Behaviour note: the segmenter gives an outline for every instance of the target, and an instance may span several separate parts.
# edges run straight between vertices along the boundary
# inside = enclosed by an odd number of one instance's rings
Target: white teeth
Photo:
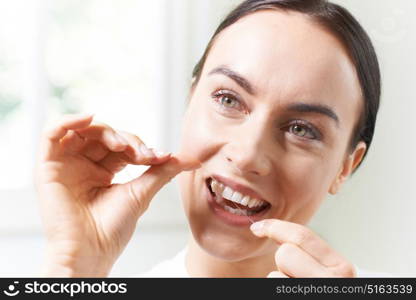
[[[222,205],[223,209],[233,214],[243,216],[251,216],[255,214],[257,213],[254,211],[249,211],[245,209],[233,208],[226,205]]]
[[[240,193],[231,189],[230,187],[226,186],[219,182],[213,179],[212,178],[211,184],[211,188],[213,192],[217,195],[216,200],[218,203],[222,202],[222,198],[226,198],[226,199],[242,205],[247,206],[250,208],[254,207],[258,207],[262,206],[266,204],[267,203],[261,200],[252,198],[246,195],[243,195]]]
[[[241,200],[240,204],[245,205],[243,206],[247,206],[248,202],[250,201],[250,197],[248,196],[243,196],[245,197]]]
[[[261,206],[263,205],[263,201],[256,199],[251,199],[247,205],[250,208],[254,207]]]
[[[222,195],[223,197],[229,199],[227,200],[231,200],[232,199],[233,191],[232,189],[226,186],[222,193]]]
[[[224,206],[224,209],[229,212],[235,214],[236,214],[235,211],[237,211],[233,208],[226,206]]]
[[[240,203],[243,197],[240,193],[235,191],[233,194],[231,199],[230,200],[237,203]]]
[[[235,208],[237,209],[234,209],[234,213],[241,216],[246,215],[243,211],[244,210],[239,209]]]
[[[250,199],[250,200],[247,205],[249,208],[252,208],[255,201],[255,199]]]
[[[225,205],[223,208],[227,211],[233,214],[239,215],[242,216],[248,216],[253,214],[253,212],[248,212],[248,211],[243,209],[239,209],[235,208],[235,209]]]
[[[218,182],[213,180],[211,183],[211,188],[214,193],[217,193],[219,186]]]
[[[217,193],[218,183],[216,181],[212,180],[210,185],[211,189],[214,193]]]
[[[221,194],[223,189],[224,189],[224,185],[214,180],[212,180],[211,184],[211,188],[213,192],[217,194]]]

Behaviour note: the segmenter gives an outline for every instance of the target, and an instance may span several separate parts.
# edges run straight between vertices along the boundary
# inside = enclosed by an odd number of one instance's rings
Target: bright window
[[[108,123],[112,126],[137,134],[151,146],[161,145],[161,120],[163,104],[158,95],[160,87],[160,62],[163,58],[162,39],[163,35],[162,1],[61,0],[57,1],[36,1],[14,0],[15,1],[0,1],[0,162],[2,170],[0,184],[0,190],[21,189],[28,188],[31,184],[36,149],[40,131],[44,123],[60,117],[63,113],[94,112],[97,119]]]

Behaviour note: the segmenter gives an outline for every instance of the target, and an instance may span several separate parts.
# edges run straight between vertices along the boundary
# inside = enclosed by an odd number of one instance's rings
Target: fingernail
[[[94,117],[94,113],[81,113],[83,114],[78,114],[79,118],[84,119],[91,118],[89,117]]]
[[[117,141],[121,143],[123,145],[128,145],[128,143],[126,139],[119,134],[115,133],[117,134],[114,134],[115,137]]]
[[[264,222],[260,221],[258,222],[253,223],[250,227],[251,231],[255,234],[261,234],[263,230],[264,224]]]
[[[140,150],[143,154],[145,156],[149,158],[154,157],[155,155],[153,151],[145,146],[146,145],[142,144],[140,146]]]
[[[159,150],[153,150],[153,151],[156,155],[158,157],[162,157],[170,155],[172,153],[167,152],[169,153]]]

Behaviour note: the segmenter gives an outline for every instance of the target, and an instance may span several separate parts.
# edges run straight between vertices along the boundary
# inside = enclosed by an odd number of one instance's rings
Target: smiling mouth
[[[210,177],[206,181],[207,186],[211,194],[215,200],[223,209],[232,214],[242,216],[254,216],[259,214],[268,209],[271,205],[266,201],[254,198],[236,191],[215,179]]]

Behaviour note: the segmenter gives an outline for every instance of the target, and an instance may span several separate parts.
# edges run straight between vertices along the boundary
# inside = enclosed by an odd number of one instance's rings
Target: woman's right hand
[[[158,154],[147,148],[137,136],[123,132],[119,132],[104,124],[92,124],[92,115],[70,115],[65,117],[60,123],[45,132],[42,138],[40,152],[36,170],[36,187],[40,203],[42,219],[47,239],[47,259],[43,276],[75,276],[79,277],[106,276],[132,236],[138,219],[145,211],[154,195],[178,173],[199,167],[200,163],[196,160],[189,157]],[[112,184],[113,177],[128,164],[143,165],[150,165],[149,169],[139,177],[125,184]]]

